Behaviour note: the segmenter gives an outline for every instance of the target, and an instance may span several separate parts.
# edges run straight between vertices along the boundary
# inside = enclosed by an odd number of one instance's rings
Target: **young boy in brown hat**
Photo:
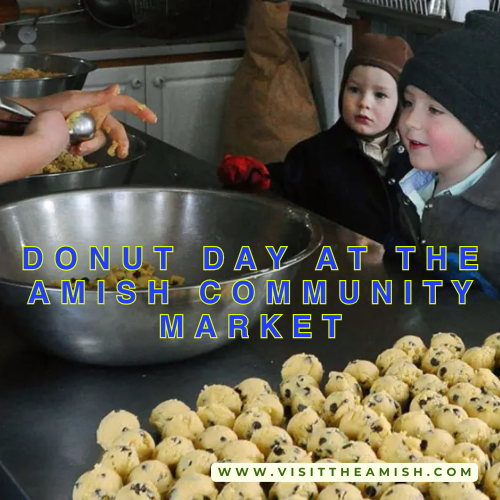
[[[399,232],[397,213],[397,183],[410,169],[407,155],[395,128],[398,118],[398,101],[397,81],[404,65],[412,55],[411,47],[401,38],[377,34],[365,34],[347,58],[344,69],[339,102],[341,117],[331,128],[301,142],[291,149],[283,162],[266,165],[253,158],[227,155],[218,170],[219,179],[226,187],[254,191],[269,190],[282,196],[286,199],[378,242],[384,242],[390,234]]]

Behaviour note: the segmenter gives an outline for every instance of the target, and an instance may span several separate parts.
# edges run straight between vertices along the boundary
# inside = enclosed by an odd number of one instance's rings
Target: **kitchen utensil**
[[[97,68],[97,63],[81,59],[58,55],[37,53],[14,53],[0,52],[0,74],[9,73],[12,69],[31,68],[62,75],[30,79],[20,79],[14,80],[0,79],[0,97],[23,98],[40,97],[68,90],[82,90],[88,75]]]
[[[96,131],[96,124],[94,118],[90,113],[81,111],[69,117],[68,121],[70,140],[70,144],[76,144],[93,138]],[[0,109],[8,112],[25,119],[24,123],[27,125],[36,115],[33,111],[24,106],[9,99],[0,97]]]
[[[134,27],[135,23],[133,18],[129,0],[80,0],[80,5],[95,21],[104,26],[110,28],[119,28],[126,29]]]
[[[16,330],[28,343],[37,344],[47,351],[71,360],[101,365],[142,365],[173,362],[213,350],[228,343],[228,314],[245,314],[249,330],[269,308],[266,299],[267,280],[291,280],[291,286],[303,286],[292,281],[302,263],[320,247],[323,237],[321,225],[312,214],[283,202],[260,196],[212,190],[129,187],[81,190],[43,196],[0,207],[0,239],[3,243],[0,255],[0,304]],[[116,291],[106,290],[103,304],[97,305],[97,291],[86,291],[85,305],[62,305],[60,288],[46,287],[51,305],[27,304],[34,280],[64,279],[102,276],[107,271],[89,271],[89,246],[95,246],[101,251],[109,245],[110,264],[122,267],[123,246],[142,246],[144,260],[156,268],[155,274],[163,279],[175,274],[185,277],[184,285],[170,288],[167,305],[157,297],[156,303],[148,304],[148,290],[136,290],[136,301],[128,305],[118,304]],[[184,337],[163,339],[159,337],[160,314],[183,315]],[[78,263],[69,273],[58,269],[53,258],[57,249],[65,245],[73,246],[78,255]],[[22,248],[26,245],[37,245],[44,254],[43,264],[38,270],[22,271]],[[235,281],[248,279],[255,287],[255,296],[248,305],[238,305],[231,296]],[[224,263],[219,270],[203,271],[203,248],[208,245],[218,246],[224,253]],[[216,304],[208,305],[200,300],[200,284],[207,279],[215,280],[221,285],[220,298]],[[242,246],[249,246],[258,271],[234,271]],[[202,314],[209,314],[218,337],[194,337]],[[171,245],[175,251],[168,254],[168,271],[160,271],[159,256],[152,247]],[[278,250],[281,245],[287,247],[279,270],[275,270],[267,249],[268,244]]]
[[[88,162],[98,166],[82,170],[59,173],[41,174],[29,176],[9,183],[0,184],[0,205],[19,201],[34,197],[47,195],[64,191],[96,188],[121,186],[128,181],[139,161],[146,153],[148,148],[146,142],[138,136],[129,132],[129,155],[125,159],[109,156],[107,150],[111,143],[110,139],[105,147],[85,157]]]

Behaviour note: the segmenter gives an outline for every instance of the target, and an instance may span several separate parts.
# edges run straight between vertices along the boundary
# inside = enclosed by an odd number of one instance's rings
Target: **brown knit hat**
[[[352,49],[347,58],[344,67],[344,71],[340,89],[339,104],[342,111],[342,96],[345,84],[353,68],[359,65],[375,66],[389,73],[397,82],[404,66],[407,60],[413,56],[413,51],[407,42],[400,37],[371,33],[365,33],[359,40],[355,48]]]

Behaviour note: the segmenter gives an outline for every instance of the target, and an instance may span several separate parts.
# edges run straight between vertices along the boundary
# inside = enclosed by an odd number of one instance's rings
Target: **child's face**
[[[463,169],[474,164],[481,163],[486,157],[480,143],[470,131],[453,115],[424,92],[414,86],[408,86],[405,91],[401,114],[398,127],[402,140],[408,152],[412,166],[418,169],[445,173],[451,169]]]
[[[397,83],[389,73],[379,68],[370,66],[356,66],[351,72],[344,88],[343,97],[342,116],[349,127],[359,134],[369,136],[375,135],[387,129],[391,123],[398,105]]]

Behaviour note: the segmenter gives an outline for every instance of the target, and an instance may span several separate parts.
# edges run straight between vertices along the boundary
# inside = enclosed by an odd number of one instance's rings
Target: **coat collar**
[[[461,195],[466,200],[473,204],[486,209],[495,210],[500,210],[500,152],[498,152],[491,166],[478,181]]]

